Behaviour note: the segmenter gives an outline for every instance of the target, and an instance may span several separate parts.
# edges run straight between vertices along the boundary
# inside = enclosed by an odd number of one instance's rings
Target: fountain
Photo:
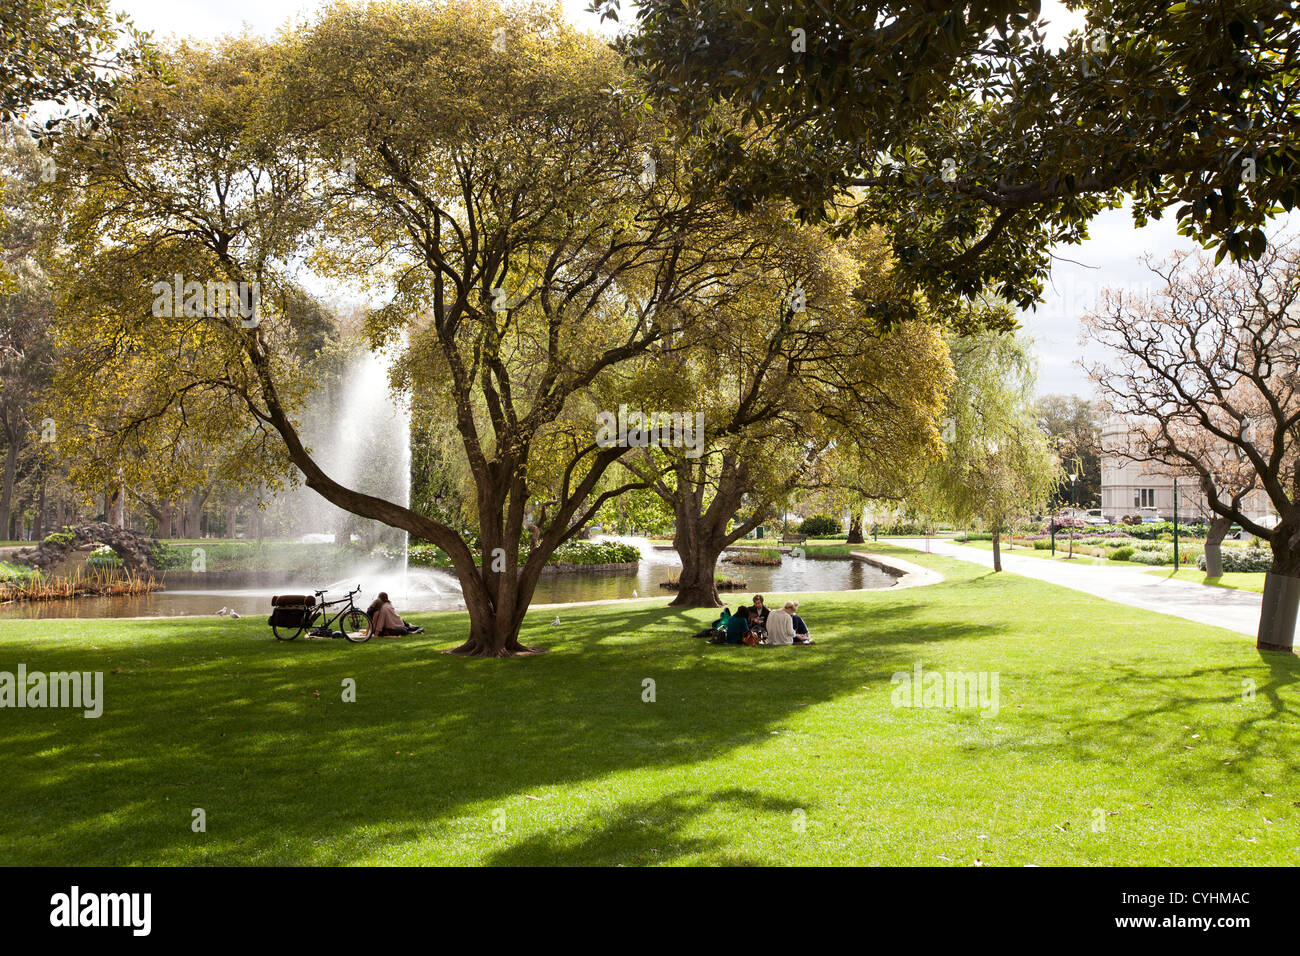
[[[377,351],[363,350],[343,378],[343,387],[333,404],[333,427],[313,445],[318,460],[330,476],[347,487],[385,499],[409,505],[411,488],[410,410],[405,398],[395,397],[388,383],[396,349]],[[444,571],[409,567],[409,534],[376,521],[363,519],[329,505],[326,514],[346,538],[368,547],[372,556],[326,587],[330,597],[361,585],[360,599],[368,602],[380,591],[386,591],[399,608],[406,611],[440,610],[463,607],[461,590],[454,576]]]

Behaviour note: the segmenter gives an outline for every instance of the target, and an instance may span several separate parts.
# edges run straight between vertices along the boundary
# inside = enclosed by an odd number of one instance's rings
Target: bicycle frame
[[[361,588],[359,584],[355,589],[349,592],[345,597],[331,601],[322,600],[326,591],[314,591],[318,602],[312,609],[312,615],[319,613],[323,616],[321,623],[315,626],[313,630],[321,630],[330,629],[349,611],[358,610],[353,601],[353,596],[360,592]],[[346,605],[338,610],[333,616],[329,615],[326,609],[339,604]]]

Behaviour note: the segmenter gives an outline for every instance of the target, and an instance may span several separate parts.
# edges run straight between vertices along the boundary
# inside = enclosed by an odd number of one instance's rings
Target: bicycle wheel
[[[339,622],[343,635],[348,641],[355,643],[366,643],[370,638],[369,630],[370,620],[365,612],[356,608],[352,608],[343,615]]]
[[[303,615],[303,623],[296,627],[272,625],[272,631],[277,640],[284,642],[292,641],[309,628],[315,626],[319,619],[319,614],[313,611]]]

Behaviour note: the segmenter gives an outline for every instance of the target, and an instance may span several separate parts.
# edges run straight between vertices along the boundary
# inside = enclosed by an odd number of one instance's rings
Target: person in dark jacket
[[[743,644],[745,636],[749,633],[751,609],[742,605],[727,621],[725,643],[730,644]]]
[[[753,598],[753,605],[749,608],[750,622],[751,629],[759,632],[760,637],[765,636],[767,623],[770,612],[761,594],[755,594]]]

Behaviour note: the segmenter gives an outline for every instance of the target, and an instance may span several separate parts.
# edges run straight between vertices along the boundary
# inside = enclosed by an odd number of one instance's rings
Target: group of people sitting
[[[419,626],[409,625],[398,615],[386,592],[379,592],[375,601],[370,604],[366,612],[370,620],[369,630],[370,636],[398,636],[423,633],[423,628]]]
[[[720,644],[773,645],[813,644],[807,625],[798,613],[798,601],[788,601],[780,608],[771,610],[766,606],[762,595],[754,595],[752,605],[739,607],[734,614],[724,607],[722,614],[710,629],[710,643]]]

